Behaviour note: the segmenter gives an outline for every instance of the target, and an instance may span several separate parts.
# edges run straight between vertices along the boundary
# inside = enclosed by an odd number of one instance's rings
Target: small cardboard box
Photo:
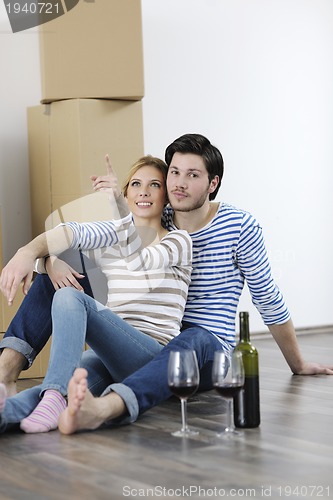
[[[47,103],[57,100],[77,98],[98,98],[140,100],[144,94],[144,82],[142,28],[141,0],[81,0],[77,5],[61,16],[40,26],[39,30],[40,36],[41,73],[42,95],[41,103]]]
[[[126,177],[129,169],[134,162],[144,154],[143,137],[142,101],[127,101],[84,99],[72,99],[28,108],[28,130],[32,231],[34,236],[46,230],[45,221],[51,213],[72,202],[87,196],[91,207],[92,220],[96,220],[97,214],[101,214],[100,218],[110,218],[110,208],[108,204],[102,204],[106,210],[97,211],[97,201],[93,198],[91,175],[106,175],[105,154],[109,153],[112,165],[116,172],[121,185]],[[81,215],[67,209],[65,213],[71,213],[71,218],[66,220],[81,220]],[[78,202],[76,206],[82,206],[82,202]],[[87,207],[84,212],[88,213]]]

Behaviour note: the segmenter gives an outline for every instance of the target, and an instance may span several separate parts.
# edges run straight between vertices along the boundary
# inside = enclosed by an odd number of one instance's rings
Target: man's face
[[[193,154],[187,154],[175,153],[169,166],[167,178],[167,190],[170,203],[173,209],[177,211],[188,212],[199,208],[209,199],[209,195],[212,191],[212,183],[209,182],[208,174],[203,160],[200,156]]]

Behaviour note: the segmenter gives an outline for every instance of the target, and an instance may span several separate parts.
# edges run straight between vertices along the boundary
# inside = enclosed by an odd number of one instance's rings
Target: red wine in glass
[[[171,434],[178,437],[186,437],[198,434],[198,432],[189,428],[187,422],[187,399],[197,391],[199,384],[199,370],[195,351],[189,350],[183,350],[181,351],[171,351],[169,356],[168,371],[168,384],[170,389],[173,394],[180,398],[181,404],[182,425],[181,429]]]
[[[233,398],[241,390],[244,385],[245,378],[244,371],[243,361],[241,353],[234,351],[230,354],[228,354],[222,351],[216,351],[214,354],[214,358],[212,370],[212,383],[217,392],[227,400],[227,425],[223,432],[216,435],[219,436],[231,436],[239,433],[235,428],[233,420]]]
[[[169,387],[172,393],[176,396],[180,398],[188,398],[192,396],[197,390],[197,385],[190,385],[178,386],[170,383]]]
[[[233,398],[239,393],[243,386],[244,385],[234,384],[228,384],[226,385],[221,385],[223,386],[215,385],[214,387],[218,393],[222,396],[226,398]]]

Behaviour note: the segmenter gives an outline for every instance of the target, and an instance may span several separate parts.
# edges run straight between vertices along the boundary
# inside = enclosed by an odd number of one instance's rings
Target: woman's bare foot
[[[101,426],[105,422],[121,415],[126,412],[126,407],[122,399],[115,393],[111,393],[103,397],[95,398],[90,392],[87,387],[87,371],[83,368],[78,368],[75,371],[68,385],[68,406],[62,413],[59,418],[58,427],[62,434],[72,434],[80,430],[94,430]]]

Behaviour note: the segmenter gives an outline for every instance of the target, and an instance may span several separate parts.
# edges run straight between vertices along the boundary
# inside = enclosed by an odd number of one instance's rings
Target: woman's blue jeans
[[[119,382],[151,360],[160,352],[163,346],[150,336],[143,333],[134,328],[109,309],[82,292],[72,288],[62,288],[55,293],[52,305],[52,315],[53,331],[50,358],[47,373],[42,384],[38,388],[38,394],[36,388],[24,391],[8,399],[1,419],[0,430],[4,430],[10,424],[17,423],[34,409],[43,391],[47,389],[55,389],[66,397],[68,383],[75,369],[80,366],[85,342],[93,349],[94,353],[88,351],[85,365],[95,378],[91,382],[91,388],[94,393],[101,382],[103,390],[111,382]]]

